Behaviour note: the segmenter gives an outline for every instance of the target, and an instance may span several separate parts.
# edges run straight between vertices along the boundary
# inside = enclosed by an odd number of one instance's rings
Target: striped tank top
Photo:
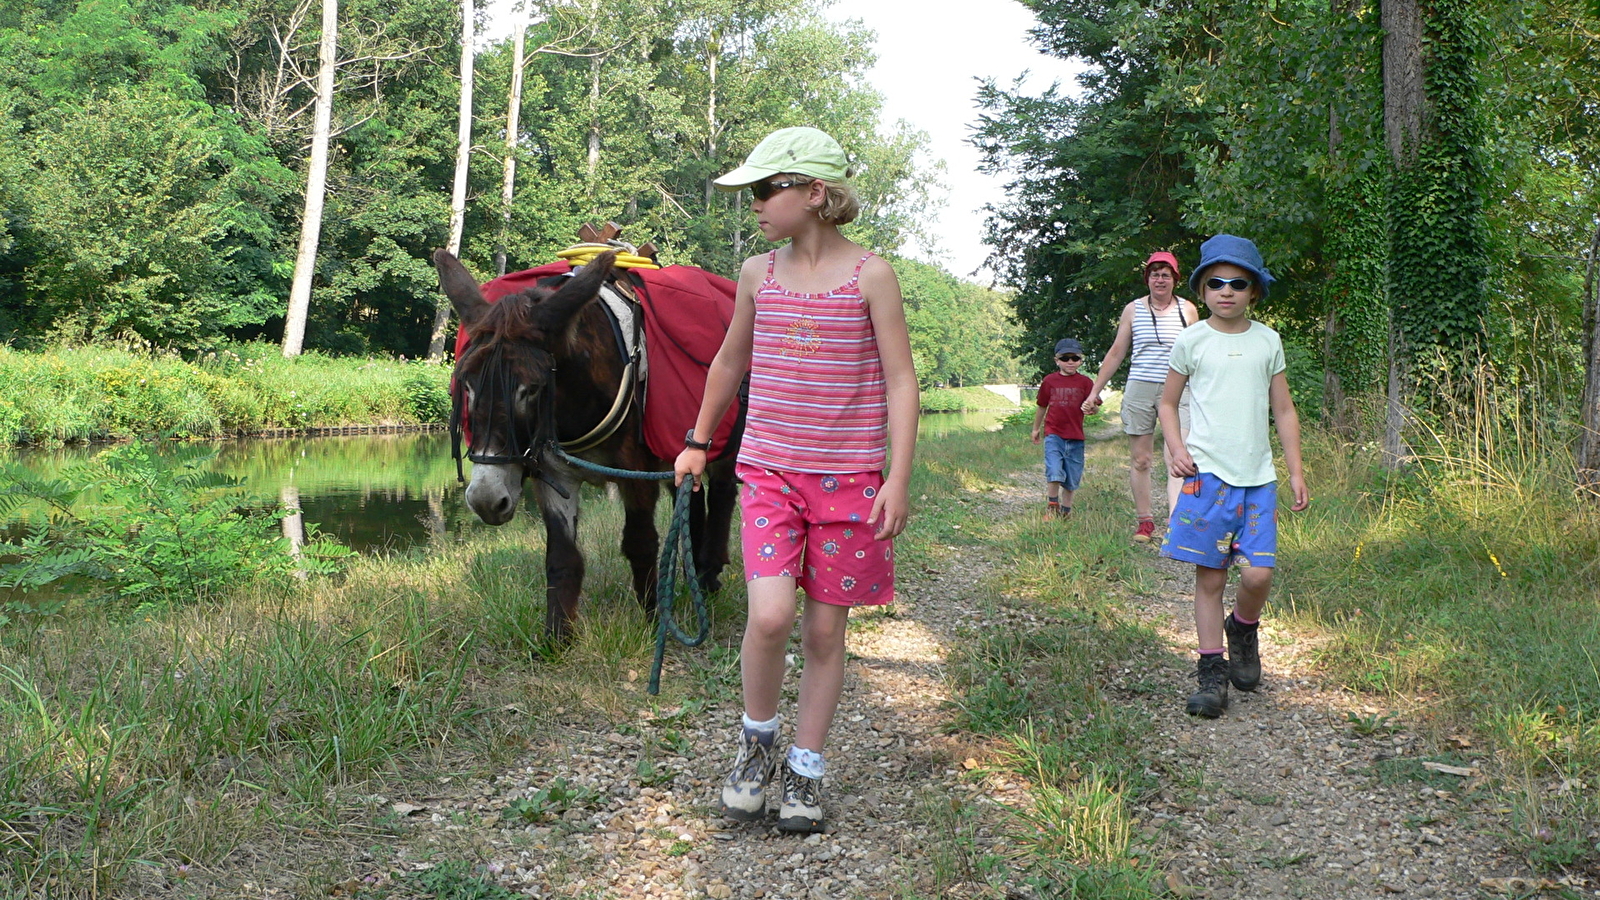
[[[886,463],[887,435],[886,381],[869,312],[859,284],[862,267],[872,253],[862,257],[848,282],[830,292],[815,294],[790,292],[775,280],[776,251],[769,255],[766,277],[754,296],[755,311],[747,425],[738,459],[745,464],[780,471],[832,474],[881,471]]]
[[[1194,321],[1183,314],[1183,301],[1177,297],[1164,313],[1157,313],[1152,309],[1147,296],[1133,301],[1132,334],[1129,380],[1162,383],[1166,380],[1172,348],[1179,332]]]

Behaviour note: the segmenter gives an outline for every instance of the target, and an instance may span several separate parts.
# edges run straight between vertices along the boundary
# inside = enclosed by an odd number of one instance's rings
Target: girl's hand
[[[674,487],[681,485],[686,474],[692,478],[692,490],[698,491],[700,487],[700,477],[703,473],[707,464],[707,452],[696,448],[685,448],[675,460],[674,469]]]
[[[895,487],[885,482],[874,502],[867,523],[876,526],[875,539],[880,541],[891,539],[901,533],[906,526],[909,516],[909,492],[907,487]]]
[[[1169,469],[1169,474],[1174,477],[1185,478],[1192,477],[1198,474],[1198,468],[1186,447],[1181,445],[1175,446],[1171,444],[1166,444],[1170,454]]]

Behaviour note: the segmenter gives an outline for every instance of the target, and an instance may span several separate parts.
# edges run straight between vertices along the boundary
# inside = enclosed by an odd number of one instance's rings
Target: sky
[[[867,79],[885,98],[885,118],[879,132],[898,130],[898,120],[928,134],[931,156],[945,161],[946,205],[931,228],[936,246],[903,248],[908,255],[940,263],[957,276],[970,277],[989,252],[982,242],[984,205],[1003,200],[1004,179],[978,173],[979,154],[967,141],[978,116],[975,99],[979,78],[992,78],[1003,87],[1026,72],[1025,92],[1038,95],[1054,81],[1074,90],[1080,65],[1038,53],[1026,34],[1035,21],[1032,12],[1010,0],[981,5],[981,14],[956,15],[957,6],[943,6],[923,0],[841,0],[828,13],[833,20],[858,19],[877,33],[877,62]],[[973,278],[988,282],[986,270]]]

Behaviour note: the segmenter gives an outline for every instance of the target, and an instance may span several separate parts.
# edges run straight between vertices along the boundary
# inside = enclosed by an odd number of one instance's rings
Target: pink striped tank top
[[[820,295],[787,291],[774,278],[776,250],[769,257],[766,277],[754,296],[755,312],[747,426],[738,460],[746,464],[779,471],[831,474],[882,471],[886,462],[887,434],[886,384],[871,319],[859,283],[862,266],[872,254],[861,257],[849,282]]]

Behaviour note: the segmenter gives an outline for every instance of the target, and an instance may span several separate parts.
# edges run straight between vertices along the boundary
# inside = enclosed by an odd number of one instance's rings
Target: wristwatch
[[[685,437],[685,446],[688,448],[697,449],[703,451],[709,451],[712,445],[712,441],[699,441],[695,440],[695,431],[692,427],[687,433]]]

